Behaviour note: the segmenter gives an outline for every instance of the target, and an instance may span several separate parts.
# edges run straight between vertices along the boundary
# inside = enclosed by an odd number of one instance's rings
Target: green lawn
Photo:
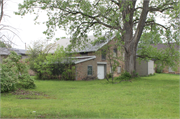
[[[143,77],[135,79],[131,82],[122,82],[118,84],[109,84],[106,80],[84,81],[35,81],[38,88],[29,90],[21,90],[14,93],[5,94],[1,94],[1,118],[179,118],[179,75],[167,74],[156,74],[155,76]]]

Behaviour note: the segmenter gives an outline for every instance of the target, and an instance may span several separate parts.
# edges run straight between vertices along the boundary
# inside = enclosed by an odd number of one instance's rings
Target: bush
[[[106,74],[107,79],[108,78],[112,78],[112,74],[110,73],[108,74]]]
[[[3,65],[1,65],[2,70],[1,71],[1,79],[0,83],[1,89],[1,93],[4,92],[12,91],[16,89],[16,86],[15,86],[18,80],[18,76],[16,70],[17,72],[17,67],[12,65],[15,65],[15,63],[11,62]],[[8,58],[6,61],[9,60]]]
[[[122,76],[117,77],[116,80],[130,80],[132,76],[131,76],[129,72],[125,72],[120,75]]]
[[[161,65],[157,65],[156,72],[157,73],[162,73],[163,71],[163,67]]]
[[[20,62],[21,56],[17,55],[15,52],[11,52],[11,53],[7,58],[3,60],[3,64],[1,64],[2,68],[1,73],[1,79],[0,83],[1,87],[1,93],[16,90],[17,87],[28,88],[35,88],[34,80],[32,79],[28,73],[28,69],[27,64],[21,61]]]
[[[71,58],[70,58],[72,54],[67,54],[64,48],[65,47],[58,47],[53,55],[49,54],[47,56],[43,54],[40,54],[35,60],[34,67],[35,67],[37,71],[36,76],[37,79],[44,79],[42,80],[49,79],[47,80],[51,79],[66,80],[75,80],[75,67],[73,61],[75,59]]]
[[[162,69],[158,68],[156,69],[156,73],[162,73]]]

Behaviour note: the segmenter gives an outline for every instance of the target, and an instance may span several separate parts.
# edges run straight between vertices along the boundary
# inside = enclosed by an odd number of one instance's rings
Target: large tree
[[[24,3],[19,5],[19,10],[18,15],[23,15],[34,12],[38,17],[40,10],[47,10],[48,21],[44,22],[47,26],[47,29],[44,33],[49,37],[47,38],[52,38],[57,27],[59,28],[63,28],[68,31],[71,35],[72,40],[71,41],[72,44],[79,44],[83,42],[88,40],[86,35],[91,31],[93,31],[95,36],[101,36],[103,31],[110,31],[111,34],[116,35],[116,37],[119,41],[122,47],[124,47],[125,53],[125,70],[131,74],[135,71],[136,67],[136,54],[137,46],[139,42],[144,28],[149,29],[153,27],[158,27],[161,35],[168,36],[164,42],[178,41],[176,33],[177,33],[179,28],[178,24],[179,6],[179,0],[132,0],[24,0]],[[161,23],[156,23],[156,16],[160,16],[160,14],[162,18],[167,18],[170,22],[165,25],[159,24]]]

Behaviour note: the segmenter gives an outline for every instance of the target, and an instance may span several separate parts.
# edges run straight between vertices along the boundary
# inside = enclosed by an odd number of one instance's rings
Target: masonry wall
[[[93,64],[94,68],[95,66],[94,72],[95,70],[94,74],[97,75],[97,62],[102,62],[107,63],[106,66],[106,70],[105,68],[106,74],[109,74],[111,72],[110,67],[110,63],[107,57],[107,54],[106,56],[106,60],[102,60],[101,55],[101,51],[104,47],[95,52],[87,52],[89,53],[85,56],[97,56],[95,57],[97,58],[92,61],[91,62],[95,62]],[[119,74],[116,67],[116,69],[114,73],[114,75],[115,77],[120,75],[124,70],[124,68],[125,64],[124,66],[123,56],[120,51],[117,50],[117,56],[122,58],[118,60],[120,64],[119,66],[121,67],[121,71]],[[87,67],[88,63],[90,64],[90,62],[85,62],[87,63],[84,64],[84,63],[78,64],[81,65],[82,68],[80,69],[86,69],[85,71],[77,73],[81,75],[76,79],[80,80],[80,78],[85,77],[87,73]],[[117,45],[116,47],[117,41],[113,40],[112,40],[106,45],[110,45],[111,46],[110,49],[113,53],[113,49],[117,47]],[[76,54],[76,56],[83,56],[80,54]],[[83,65],[85,66],[83,68]],[[77,69],[78,71],[79,69],[79,68]]]
[[[174,71],[171,69],[172,70],[168,69],[171,68],[167,66],[163,69],[163,73],[167,73],[176,74],[180,74],[180,65],[177,70],[178,71]]]
[[[79,63],[75,65],[76,69],[76,75],[75,79],[78,80],[82,80],[83,78],[92,77],[96,77],[97,75],[97,65],[95,61],[95,59],[91,59],[93,60],[84,61],[86,62]],[[92,76],[88,76],[88,66],[92,66],[92,73],[93,71]]]

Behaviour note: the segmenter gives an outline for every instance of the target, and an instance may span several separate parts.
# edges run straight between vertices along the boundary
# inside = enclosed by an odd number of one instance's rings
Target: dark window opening
[[[91,76],[92,74],[92,66],[88,66],[88,75]]]
[[[117,48],[114,48],[113,51],[113,56],[116,57],[117,55]]]
[[[102,60],[106,60],[106,51],[104,50],[102,50],[101,55],[102,56]]]

